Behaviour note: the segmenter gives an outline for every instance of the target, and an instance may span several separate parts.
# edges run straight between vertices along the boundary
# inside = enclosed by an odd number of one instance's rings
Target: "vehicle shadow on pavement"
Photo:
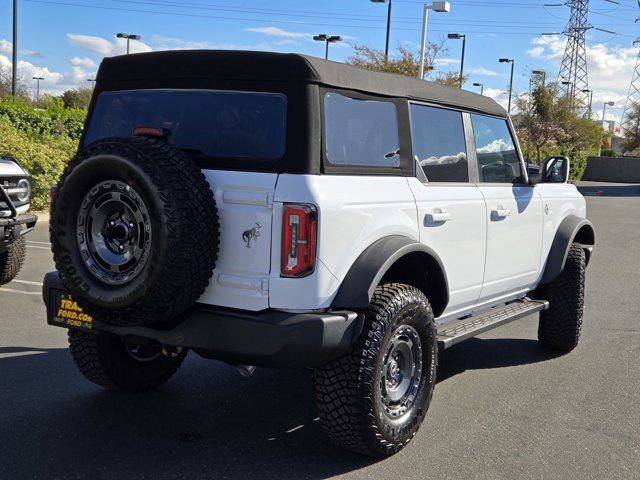
[[[578,185],[578,189],[580,193],[586,196],[624,197],[640,197],[640,184],[632,185],[628,185],[601,185],[595,186],[591,185],[587,186]]]
[[[562,353],[544,349],[537,340],[508,338],[488,339],[472,338],[440,353],[438,368],[438,383],[468,370],[491,369],[524,365],[545,361],[562,356]]]
[[[274,370],[260,369],[249,379],[243,378],[233,368],[218,362],[205,361],[191,353],[175,378],[158,390],[142,394],[128,394],[106,391],[88,382],[77,372],[67,349],[36,350],[43,353],[6,357],[0,348],[0,478],[109,478],[232,478],[297,478],[322,479],[371,465],[375,460],[345,452],[328,444],[324,439],[315,415],[314,395],[311,372],[303,370]],[[32,349],[11,348],[12,353],[26,352]]]
[[[311,372],[303,370],[259,370],[249,379],[241,377],[233,368],[217,362],[204,361],[192,353],[174,379],[159,390],[143,394],[128,394],[105,391],[85,380],[77,371],[66,349],[38,349],[11,347],[0,350],[0,428],[3,440],[0,444],[0,478],[186,478],[190,479],[205,478],[295,478],[322,479],[370,466],[376,460],[344,452],[326,443],[316,418]],[[555,357],[530,340],[484,340],[472,339],[441,354],[439,382],[468,369],[495,368],[542,361]]]

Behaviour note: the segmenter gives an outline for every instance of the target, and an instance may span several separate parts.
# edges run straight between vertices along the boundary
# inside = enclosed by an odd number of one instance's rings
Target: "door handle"
[[[441,210],[437,211],[430,213],[425,214],[425,221],[428,223],[442,223],[451,220],[451,213]]]
[[[501,207],[503,206],[499,206],[497,207],[492,212],[492,216],[496,219],[500,219],[505,218],[511,215],[511,210],[507,208]]]

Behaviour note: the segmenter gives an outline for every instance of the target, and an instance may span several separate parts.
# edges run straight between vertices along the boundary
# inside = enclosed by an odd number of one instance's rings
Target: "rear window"
[[[115,136],[131,136],[135,127],[158,127],[171,131],[168,141],[192,155],[217,158],[272,160],[282,159],[285,151],[286,109],[286,98],[283,94],[227,91],[171,90],[132,90],[128,91],[102,92],[98,97],[84,141],[87,144],[99,139]]]

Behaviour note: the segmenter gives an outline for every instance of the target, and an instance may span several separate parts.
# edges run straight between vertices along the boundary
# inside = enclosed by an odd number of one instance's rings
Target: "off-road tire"
[[[328,437],[335,445],[357,453],[375,457],[386,457],[398,452],[414,437],[428,409],[436,380],[437,364],[437,343],[433,312],[428,301],[422,292],[412,286],[396,283],[385,283],[376,288],[365,316],[362,334],[347,354],[315,371],[316,399],[321,426]],[[403,325],[412,325],[419,335],[422,347],[422,371],[413,404],[400,417],[390,418],[386,413],[381,394],[380,375],[385,352],[396,331]]]
[[[149,325],[167,321],[186,311],[201,295],[208,284],[218,256],[219,236],[218,215],[211,188],[201,171],[190,157],[164,140],[139,137],[117,137],[97,141],[80,150],[64,171],[52,203],[50,234],[55,264],[66,287],[84,310],[105,322],[122,326]],[[91,272],[80,250],[77,231],[82,202],[100,182],[125,184],[133,189],[146,207],[150,240],[144,263],[134,278],[126,283],[117,285],[104,281]]]
[[[573,243],[570,248],[564,269],[555,280],[539,289],[536,296],[549,301],[549,308],[540,313],[538,336],[539,340],[544,347],[563,352],[568,352],[574,349],[578,344],[581,331],[583,313],[585,270],[585,252],[579,244]]]
[[[174,355],[161,355],[152,360],[140,361],[133,358],[127,350],[122,338],[108,333],[90,334],[75,330],[68,331],[69,348],[73,359],[78,369],[88,380],[106,389],[129,392],[139,392],[155,389],[170,379],[181,365],[187,354],[186,349]]]
[[[26,255],[26,240],[24,236],[20,236],[14,243],[9,246],[6,252],[0,254],[0,285],[3,285],[12,281],[17,276],[23,265]]]

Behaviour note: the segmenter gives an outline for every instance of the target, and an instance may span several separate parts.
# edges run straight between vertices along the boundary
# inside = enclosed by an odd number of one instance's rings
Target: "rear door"
[[[413,151],[418,168],[424,173],[423,178],[408,178],[409,184],[416,200],[421,242],[435,251],[440,257],[447,275],[450,299],[444,315],[452,315],[464,312],[474,306],[480,296],[485,267],[486,215],[484,198],[476,185],[470,182],[470,176],[467,152],[467,141],[462,113],[454,110],[419,104],[410,104]]]
[[[486,202],[487,244],[485,273],[480,302],[486,302],[520,294],[528,290],[537,280],[541,255],[543,216],[542,202],[539,194],[533,186],[524,183],[523,165],[507,120],[478,114],[470,114],[475,143],[475,150],[479,179],[478,186]]]

